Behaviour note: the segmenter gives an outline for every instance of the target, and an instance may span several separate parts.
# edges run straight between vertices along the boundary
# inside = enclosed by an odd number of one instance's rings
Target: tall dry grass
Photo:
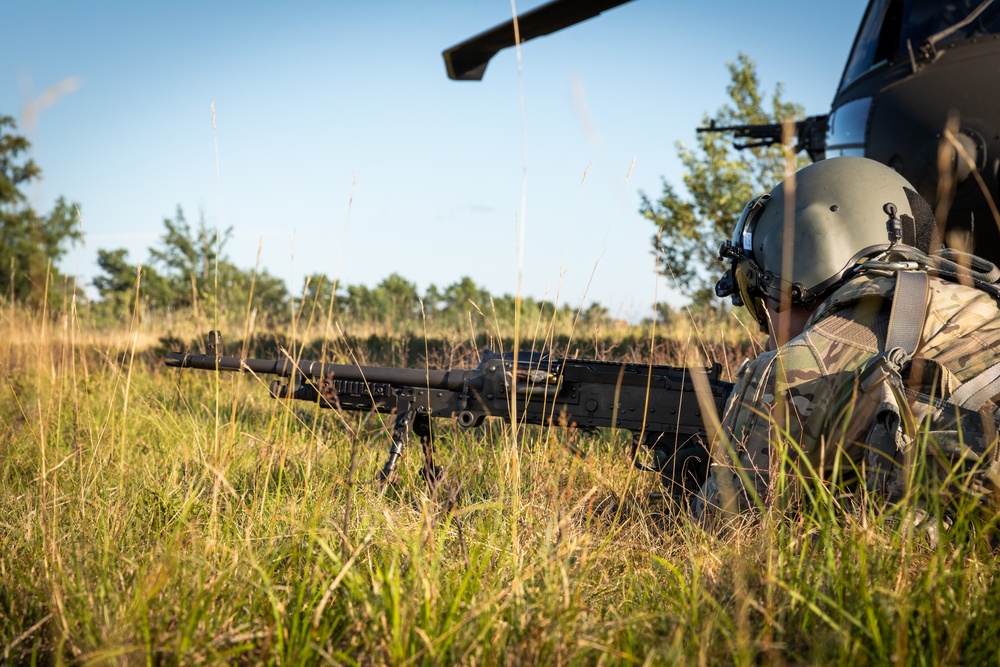
[[[437,456],[446,478],[433,489],[421,480],[419,451],[408,452],[399,485],[382,492],[373,479],[386,453],[387,423],[377,415],[346,415],[271,400],[255,378],[166,370],[151,352],[163,334],[134,319],[113,331],[90,326],[82,317],[43,318],[8,306],[0,316],[0,660],[14,664],[755,664],[760,663],[925,664],[997,662],[1000,630],[996,558],[981,521],[968,514],[936,545],[921,534],[821,491],[806,508],[769,512],[717,534],[705,532],[651,496],[659,482],[630,468],[620,438],[543,429],[511,430],[496,422],[471,433],[445,423],[438,431]],[[648,346],[666,355],[724,351],[736,358],[741,335],[698,323],[697,332]],[[300,327],[298,340],[309,341],[308,327]]]

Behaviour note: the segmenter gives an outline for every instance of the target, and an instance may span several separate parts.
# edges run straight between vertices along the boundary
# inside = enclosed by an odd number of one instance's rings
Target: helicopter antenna
[[[501,50],[516,45],[513,18],[444,51],[443,56],[449,78],[453,80],[481,80],[491,58]],[[537,37],[543,36],[592,18],[607,10],[626,3],[631,0],[553,0],[517,17],[519,38],[521,43]]]

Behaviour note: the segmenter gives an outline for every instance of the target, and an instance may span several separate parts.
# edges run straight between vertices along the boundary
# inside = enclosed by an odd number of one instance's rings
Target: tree
[[[364,285],[347,285],[345,290],[346,294],[338,299],[338,311],[348,316],[352,321],[359,322],[363,320],[370,322],[378,320],[375,299],[371,289]]]
[[[443,294],[444,312],[449,323],[455,326],[463,326],[469,323],[470,314],[477,319],[480,313],[485,315],[491,312],[491,297],[488,291],[478,285],[469,276],[464,276],[458,281],[446,287]]]
[[[195,312],[216,313],[232,318],[244,317],[249,307],[278,322],[286,322],[290,315],[290,302],[287,288],[283,280],[265,271],[257,273],[235,267],[222,252],[232,235],[232,227],[217,236],[201,217],[197,227],[192,227],[187,221],[182,208],[178,207],[174,218],[165,218],[163,222],[165,230],[157,247],[149,249],[150,260],[144,263],[139,288],[140,305],[152,308],[194,308]],[[99,250],[98,263],[102,271],[93,281],[105,304],[115,313],[131,303],[136,284],[136,267],[128,262],[126,249]]]
[[[65,291],[57,287],[67,279],[59,270],[57,264],[67,251],[69,245],[79,242],[82,237],[75,212],[79,206],[60,197],[48,215],[39,215],[27,201],[23,188],[41,176],[41,170],[34,161],[25,156],[31,144],[25,137],[16,134],[15,120],[8,116],[0,116],[0,296],[33,306],[40,306],[47,292],[50,305],[61,304]]]
[[[381,308],[392,318],[404,321],[420,313],[420,298],[415,284],[396,273],[392,273],[381,282],[376,288]]]
[[[162,268],[163,273],[171,278],[173,306],[197,306],[201,301],[214,293],[213,273],[217,267],[217,261],[222,258],[222,251],[232,235],[232,226],[217,235],[207,224],[202,216],[196,229],[192,229],[185,216],[182,208],[178,206],[174,219],[167,218],[163,220],[165,231],[158,248],[149,248],[151,261]]]
[[[136,292],[136,282],[139,277],[139,288],[138,297],[141,305],[148,309],[170,306],[172,302],[172,289],[170,283],[150,266],[142,266],[141,277],[137,275],[137,266],[128,261],[127,249],[121,248],[114,250],[99,249],[97,262],[102,272],[91,281],[111,315],[119,317],[127,313],[133,302]]]
[[[334,291],[338,285],[323,272],[314,272],[304,278],[302,292],[294,297],[294,303],[296,310],[299,314],[306,313],[308,317],[312,317],[318,313],[321,316],[325,316],[334,297]]]
[[[714,268],[720,243],[731,236],[733,227],[747,202],[755,195],[764,193],[783,179],[785,157],[782,145],[738,150],[732,147],[732,137],[719,133],[699,133],[696,148],[690,149],[678,141],[677,150],[685,170],[683,181],[686,196],[682,196],[672,183],[663,178],[663,192],[655,202],[641,192],[640,213],[657,227],[651,241],[662,272],[675,280],[683,293],[698,304],[709,304],[714,296],[713,286],[718,277]],[[715,122],[721,126],[751,124],[769,124],[801,119],[805,115],[802,106],[782,100],[783,86],[779,83],[765,103],[755,64],[746,54],[740,53],[736,61],[725,64],[731,76],[727,91],[730,100],[715,113]],[[796,158],[795,170],[806,165],[807,158]],[[706,114],[703,124],[707,125],[710,119]]]
[[[231,317],[239,318],[250,310],[263,315],[269,320],[276,323],[287,323],[291,315],[292,302],[285,281],[264,269],[256,272],[239,268],[223,257],[219,262],[218,295],[214,296],[214,286],[210,284],[201,298],[204,303],[210,304],[213,298],[217,298],[219,312]]]
[[[612,321],[609,309],[595,301],[580,313],[580,317],[582,322],[587,325],[604,325]]]

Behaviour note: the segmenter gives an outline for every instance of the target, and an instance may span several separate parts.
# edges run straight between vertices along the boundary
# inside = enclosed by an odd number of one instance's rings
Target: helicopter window
[[[874,67],[893,58],[899,52],[901,27],[903,12],[903,0],[873,0],[869,6],[854,44],[840,87],[843,88]]]
[[[960,23],[982,8],[968,24],[959,27],[951,33],[940,35],[939,44],[957,41],[979,34],[992,34],[1000,32],[1000,4],[991,0],[951,0],[945,3],[938,0],[912,0],[906,3],[900,45],[905,52],[908,41],[915,51],[929,39]]]
[[[1000,0],[872,0],[863,20],[840,85],[841,90],[873,68],[887,62],[891,63],[901,59],[909,60],[910,51],[917,52],[929,39],[938,45],[958,41],[982,34],[1000,34]],[[968,24],[960,25],[968,19]]]
[[[825,147],[825,158],[846,155],[864,156],[868,119],[872,101],[872,97],[866,97],[849,102],[839,107],[829,115]]]

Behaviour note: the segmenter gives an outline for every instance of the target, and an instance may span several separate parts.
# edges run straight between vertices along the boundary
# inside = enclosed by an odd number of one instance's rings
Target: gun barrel
[[[461,369],[448,371],[325,363],[311,360],[263,359],[181,353],[166,353],[166,366],[173,367],[273,375],[288,377],[296,375],[316,380],[333,377],[338,379],[374,383],[387,383],[439,389],[457,390],[462,387],[467,371]]]
[[[715,133],[730,133],[736,136],[755,138],[764,138],[780,140],[782,136],[783,129],[781,124],[749,124],[745,125],[723,126],[712,125],[705,127],[696,128],[696,133],[712,132]]]

